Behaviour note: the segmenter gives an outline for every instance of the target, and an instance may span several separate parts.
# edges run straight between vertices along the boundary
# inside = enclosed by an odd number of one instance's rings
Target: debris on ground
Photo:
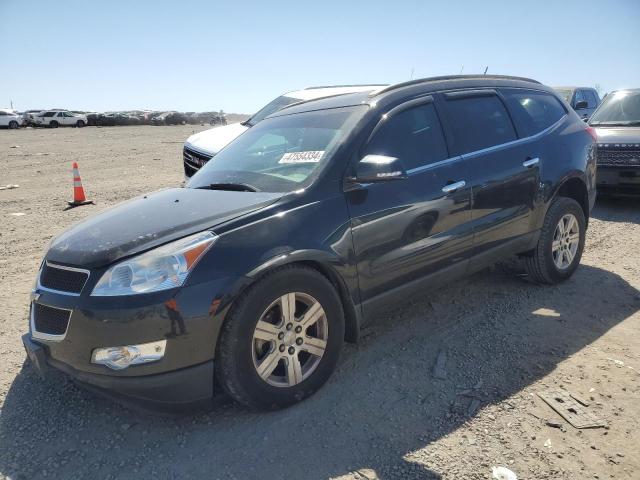
[[[517,480],[517,476],[514,472],[507,468],[502,466],[498,467],[493,466],[492,469],[492,478],[496,480]]]
[[[550,421],[548,421],[547,420],[546,425],[553,428],[557,428],[562,430],[564,428],[562,423]]]
[[[566,392],[559,389],[538,393],[541,399],[544,401],[563,418],[573,426],[578,429],[606,427],[607,423],[598,418],[591,412],[586,410]]]
[[[570,393],[570,396],[579,403],[585,407],[589,407],[589,402],[583,397],[579,395],[574,393]]]
[[[15,184],[8,184],[4,186],[0,186],[0,190],[14,189],[19,188],[19,185]]]

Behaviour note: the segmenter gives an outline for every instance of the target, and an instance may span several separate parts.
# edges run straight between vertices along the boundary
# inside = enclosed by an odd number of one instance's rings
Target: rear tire
[[[19,128],[19,124],[15,121],[13,120],[9,122],[9,129],[17,129]]]
[[[57,121],[51,121],[49,125],[52,128],[58,128],[59,125]]]
[[[76,127],[79,128],[83,128],[85,126],[85,122],[81,120],[78,120],[76,124]]]
[[[580,205],[574,199],[563,197],[557,197],[548,209],[536,248],[528,255],[524,257],[524,266],[531,280],[541,284],[556,284],[567,279],[572,276],[579,264],[584,247],[586,232],[586,222],[584,213]]]
[[[279,409],[296,403],[315,393],[328,379],[336,367],[344,337],[344,316],[339,296],[331,283],[321,274],[312,268],[301,266],[286,266],[271,272],[248,288],[235,303],[222,328],[216,352],[216,375],[224,390],[238,402],[254,409],[267,410]]]

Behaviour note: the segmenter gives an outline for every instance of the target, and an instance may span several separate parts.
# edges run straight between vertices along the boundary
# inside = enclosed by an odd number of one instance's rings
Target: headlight
[[[129,295],[159,291],[181,286],[194,266],[218,237],[211,232],[202,232],[170,243],[114,265],[105,272],[93,289],[92,296],[110,296]]]

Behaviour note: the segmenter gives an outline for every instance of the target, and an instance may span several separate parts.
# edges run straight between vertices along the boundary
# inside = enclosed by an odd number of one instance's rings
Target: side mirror
[[[407,177],[406,171],[400,159],[393,157],[381,155],[367,155],[357,163],[355,178],[350,176],[349,180],[356,183],[370,183],[383,182],[403,179]]]
[[[584,109],[588,108],[588,102],[586,101],[579,101],[575,103],[574,110],[577,110]]]

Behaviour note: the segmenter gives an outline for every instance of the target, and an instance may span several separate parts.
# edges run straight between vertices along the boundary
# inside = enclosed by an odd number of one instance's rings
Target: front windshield
[[[606,96],[605,100],[591,118],[590,125],[599,126],[605,126],[609,125],[613,126],[640,125],[640,90],[636,91],[622,91],[614,92]]]
[[[555,89],[556,92],[563,98],[568,102],[570,103],[573,92],[571,89]]]
[[[292,114],[267,119],[247,131],[228,145],[192,177],[187,186],[191,188],[208,188],[215,185],[226,185],[231,184],[248,186],[251,190],[270,192],[289,192],[308,186],[334,153],[353,127],[366,111],[367,106],[354,106]]]
[[[245,123],[246,125],[251,126],[256,124],[264,119],[268,116],[285,107],[294,103],[302,101],[300,99],[284,95],[277,98],[269,103],[256,113],[249,118]]]

